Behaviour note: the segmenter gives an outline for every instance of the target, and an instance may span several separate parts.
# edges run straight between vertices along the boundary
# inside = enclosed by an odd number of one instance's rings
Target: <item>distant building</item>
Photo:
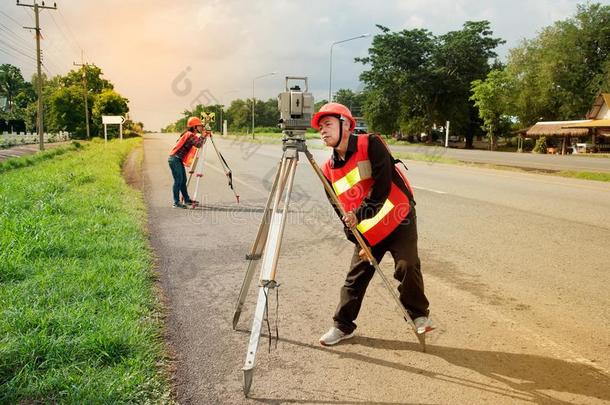
[[[596,98],[591,108],[587,114],[585,120],[563,121],[541,121],[526,129],[519,131],[520,135],[525,138],[535,138],[544,136],[559,144],[549,149],[564,154],[568,153],[572,150],[576,152],[610,152],[610,93],[601,93]]]

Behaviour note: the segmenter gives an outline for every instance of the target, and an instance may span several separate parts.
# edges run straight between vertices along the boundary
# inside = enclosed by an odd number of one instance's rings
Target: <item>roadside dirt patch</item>
[[[122,170],[126,183],[133,188],[140,190],[142,190],[142,169],[143,153],[143,149],[140,145],[140,147],[134,148],[130,153],[123,164]]]

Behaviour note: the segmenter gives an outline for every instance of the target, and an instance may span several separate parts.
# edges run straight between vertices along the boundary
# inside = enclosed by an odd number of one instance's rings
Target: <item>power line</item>
[[[74,45],[70,40],[61,27],[56,21],[52,14],[51,15],[51,19],[56,27],[60,33],[64,38],[71,48]],[[81,49],[76,49],[76,54],[77,56]],[[74,51],[75,50],[73,47],[72,51]]]
[[[41,57],[43,65],[47,65],[51,68],[57,73],[61,72],[61,68],[59,68],[59,66],[56,62],[56,61],[49,57],[45,57],[44,53],[43,55],[42,53]]]
[[[8,36],[0,37],[0,41],[6,39],[5,43],[14,48],[16,48],[23,52],[29,53],[35,51],[31,48],[31,44],[25,44],[17,41],[7,35]],[[2,31],[1,27],[0,29],[0,33]]]
[[[4,40],[0,39],[0,44],[1,44],[24,56],[34,61],[36,61],[36,59],[30,55],[29,55],[25,53],[21,50],[17,48],[16,48],[10,44],[5,42]]]
[[[0,10],[0,14],[2,14],[12,21],[17,25],[20,27],[22,27],[23,24],[20,23],[15,19],[8,14],[3,11]]]
[[[19,45],[20,45],[28,47],[32,44],[31,43],[27,41],[16,33],[4,25],[4,24],[0,23],[0,31],[3,31],[7,33],[7,37],[9,33],[12,38],[10,39],[12,40],[19,43]]]
[[[12,45],[17,46],[30,50],[31,44],[30,42],[27,42],[22,38],[18,36],[14,32],[10,31],[9,34],[12,34],[13,37],[10,38],[11,42]],[[8,31],[4,28],[1,23],[0,25],[0,31]],[[9,39],[9,38],[8,34],[5,38],[5,39]]]
[[[24,43],[29,43],[23,37],[14,31],[12,30],[7,26],[1,23],[0,24],[0,30],[6,31],[7,32],[11,34],[17,39],[23,42]]]
[[[53,76],[44,63],[41,64],[44,70],[48,73],[49,77],[52,77]]]
[[[26,16],[26,20],[29,21],[34,17],[35,19],[35,16],[31,15],[27,10],[23,9],[22,10]]]
[[[73,39],[75,44],[77,45],[77,49],[79,50],[83,50],[83,48],[76,39],[76,37],[70,27],[62,13],[61,10],[58,10],[58,13],[69,33]]]
[[[9,56],[9,57],[14,58],[19,60],[23,63],[25,64],[29,64],[32,62],[30,61],[29,61],[24,57],[18,54],[14,54],[4,49],[0,48],[0,52],[2,52]]]

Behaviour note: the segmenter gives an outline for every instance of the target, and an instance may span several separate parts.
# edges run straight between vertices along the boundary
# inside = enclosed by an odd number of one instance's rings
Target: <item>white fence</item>
[[[35,144],[39,142],[39,138],[37,133],[9,133],[5,132],[0,134],[0,148],[9,148],[9,147],[27,144]],[[47,133],[44,134],[44,142],[47,143],[61,142],[70,140],[70,132],[61,131],[58,133],[51,134]]]

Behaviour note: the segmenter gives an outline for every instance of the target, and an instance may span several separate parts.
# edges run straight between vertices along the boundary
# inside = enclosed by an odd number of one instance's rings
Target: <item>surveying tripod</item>
[[[258,348],[262,325],[266,314],[268,291],[278,286],[276,279],[276,268],[292,189],[298,160],[299,152],[303,152],[323,185],[333,204],[343,217],[346,213],[322,171],[307,148],[304,135],[305,131],[284,131],[283,146],[283,153],[266,205],[256,238],[251,248],[250,253],[246,255],[248,265],[239,296],[233,318],[233,329],[236,329],[256,267],[257,262],[262,258],[259,292],[243,371],[244,375],[243,386],[244,396],[248,395],[252,382],[256,353]],[[363,250],[390,293],[405,319],[412,327],[425,353],[425,335],[417,333],[416,328],[409,314],[402,304],[398,295],[391,283],[381,270],[362,236],[354,228],[353,233],[358,243]]]
[[[196,207],[198,199],[200,181],[203,176],[203,169],[204,165],[203,152],[208,139],[215,151],[219,161],[228,179],[228,184],[235,196],[238,204],[239,202],[239,196],[235,190],[233,184],[232,173],[225,159],[218,149],[213,139],[213,133],[210,131],[204,131],[204,144],[197,151],[190,170],[189,171],[189,177],[187,181],[187,189],[189,185],[193,175],[194,174],[196,178],[196,183],[193,198],[192,208]]]

